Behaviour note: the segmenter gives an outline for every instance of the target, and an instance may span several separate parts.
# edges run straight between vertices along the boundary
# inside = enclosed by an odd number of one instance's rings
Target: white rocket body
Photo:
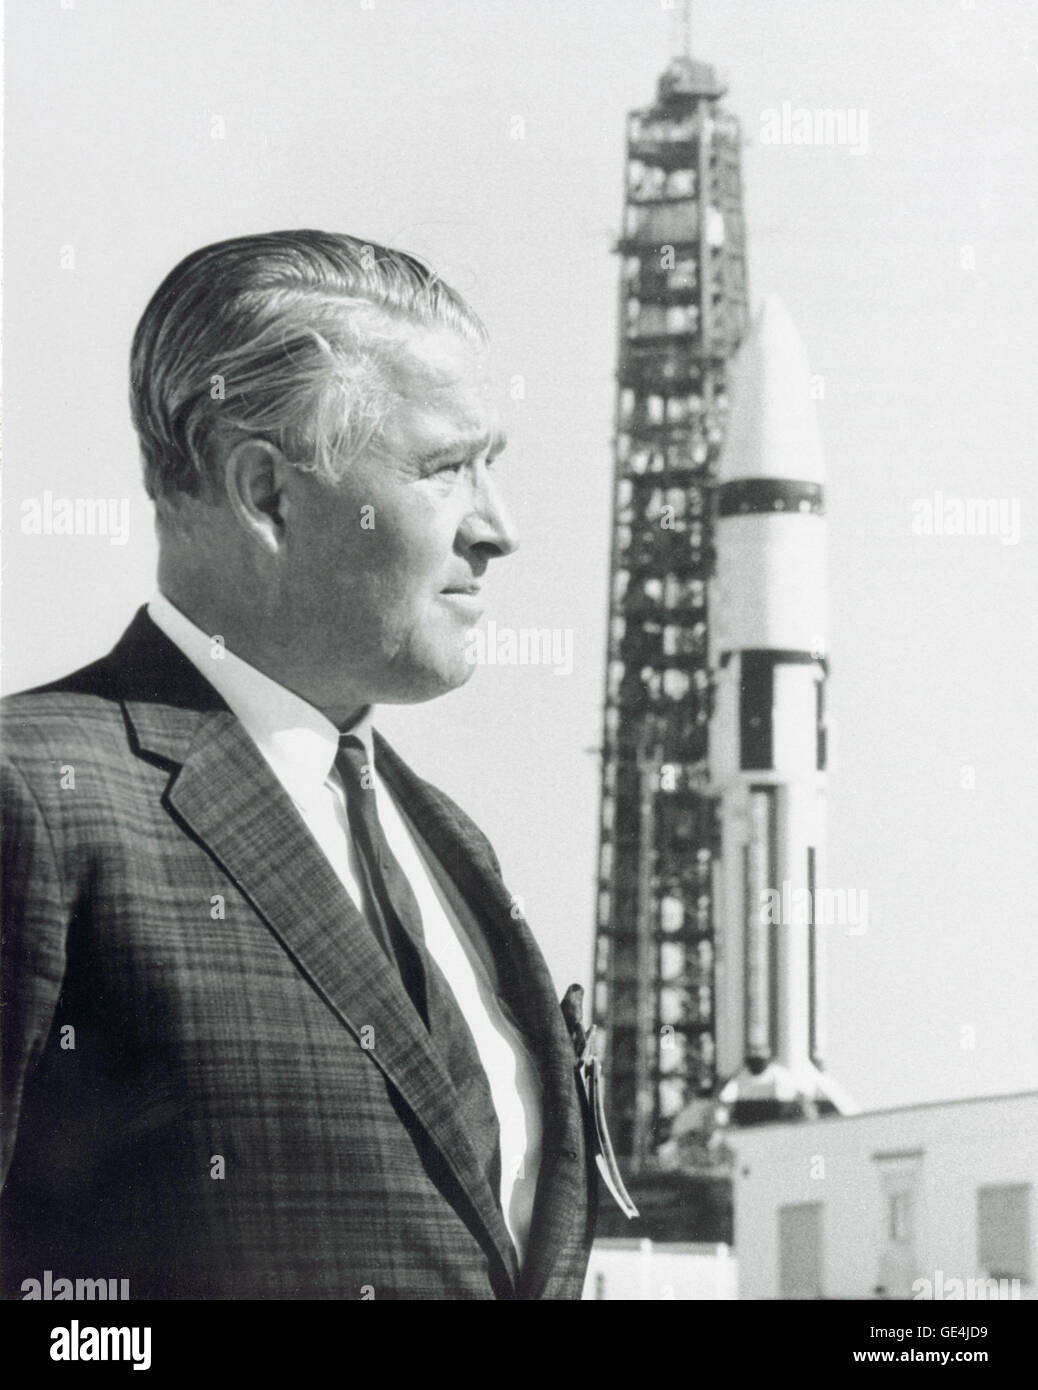
[[[857,1108],[822,1071],[822,937],[831,928],[814,922],[815,890],[822,884],[825,821],[826,539],[823,462],[806,353],[796,329],[779,299],[767,299],[734,364],[728,434],[720,465],[711,642],[715,689],[710,745],[711,782],[719,795],[721,851],[716,884],[717,1071],[727,1082],[720,1094],[736,1123],[824,1111],[852,1112]]]

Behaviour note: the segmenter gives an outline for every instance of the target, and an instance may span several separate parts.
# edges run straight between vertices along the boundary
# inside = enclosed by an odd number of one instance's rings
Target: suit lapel
[[[479,918],[496,959],[503,998],[529,1038],[541,1068],[544,1106],[544,1140],[542,1161],[527,1252],[520,1281],[520,1297],[534,1299],[542,1294],[564,1245],[582,1241],[585,1232],[574,1225],[586,1219],[587,1177],[583,1159],[583,1125],[575,1076],[574,1050],[548,969],[525,920],[519,915],[482,838],[468,819],[444,795],[414,775],[376,733],[376,762],[379,772]]]
[[[398,976],[267,764],[241,725],[204,681],[213,698],[204,712],[184,707],[182,700],[160,701],[152,678],[147,695],[123,702],[141,753],[181,764],[165,795],[173,813],[220,864],[255,908],[305,977],[352,1034],[365,1042],[365,1052],[400,1094],[444,1160],[468,1202],[482,1245],[498,1267],[498,1280],[515,1285],[515,1254],[498,1206],[458,1116],[454,1087]],[[178,666],[165,647],[176,649],[145,619],[155,636],[145,633],[149,644],[164,644],[159,654],[166,676]],[[146,666],[139,651],[133,655],[138,681]]]

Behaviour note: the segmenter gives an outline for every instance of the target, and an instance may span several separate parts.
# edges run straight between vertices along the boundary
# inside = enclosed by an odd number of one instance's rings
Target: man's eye
[[[437,474],[458,474],[465,466],[465,461],[459,461],[442,464],[436,470]]]

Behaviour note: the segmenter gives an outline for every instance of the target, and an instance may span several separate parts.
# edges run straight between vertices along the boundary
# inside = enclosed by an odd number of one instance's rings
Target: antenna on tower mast
[[[681,13],[681,44],[682,56],[688,58],[692,57],[691,42],[691,18],[692,0],[682,0]]]

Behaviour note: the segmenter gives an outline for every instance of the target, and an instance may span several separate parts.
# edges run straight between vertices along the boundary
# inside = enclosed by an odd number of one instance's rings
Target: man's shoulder
[[[0,742],[6,755],[15,759],[44,751],[76,749],[82,756],[97,748],[110,756],[115,746],[128,750],[133,743],[134,710],[149,730],[191,728],[192,716],[202,711],[225,707],[212,687],[151,620],[143,606],[109,653],[64,676],[0,700]]]
[[[28,737],[51,726],[77,724],[88,727],[94,722],[102,724],[118,711],[118,696],[105,683],[104,661],[100,660],[59,679],[6,696],[0,702],[0,719],[5,743],[24,735]]]
[[[5,746],[21,743],[54,731],[77,729],[81,731],[101,730],[121,720],[119,701],[121,694],[108,657],[103,657],[67,675],[41,685],[3,697],[0,701],[0,725]]]
[[[39,770],[73,762],[110,762],[128,752],[129,744],[119,674],[109,655],[98,659],[62,677],[0,699],[0,754],[5,765],[14,767],[31,782]]]

